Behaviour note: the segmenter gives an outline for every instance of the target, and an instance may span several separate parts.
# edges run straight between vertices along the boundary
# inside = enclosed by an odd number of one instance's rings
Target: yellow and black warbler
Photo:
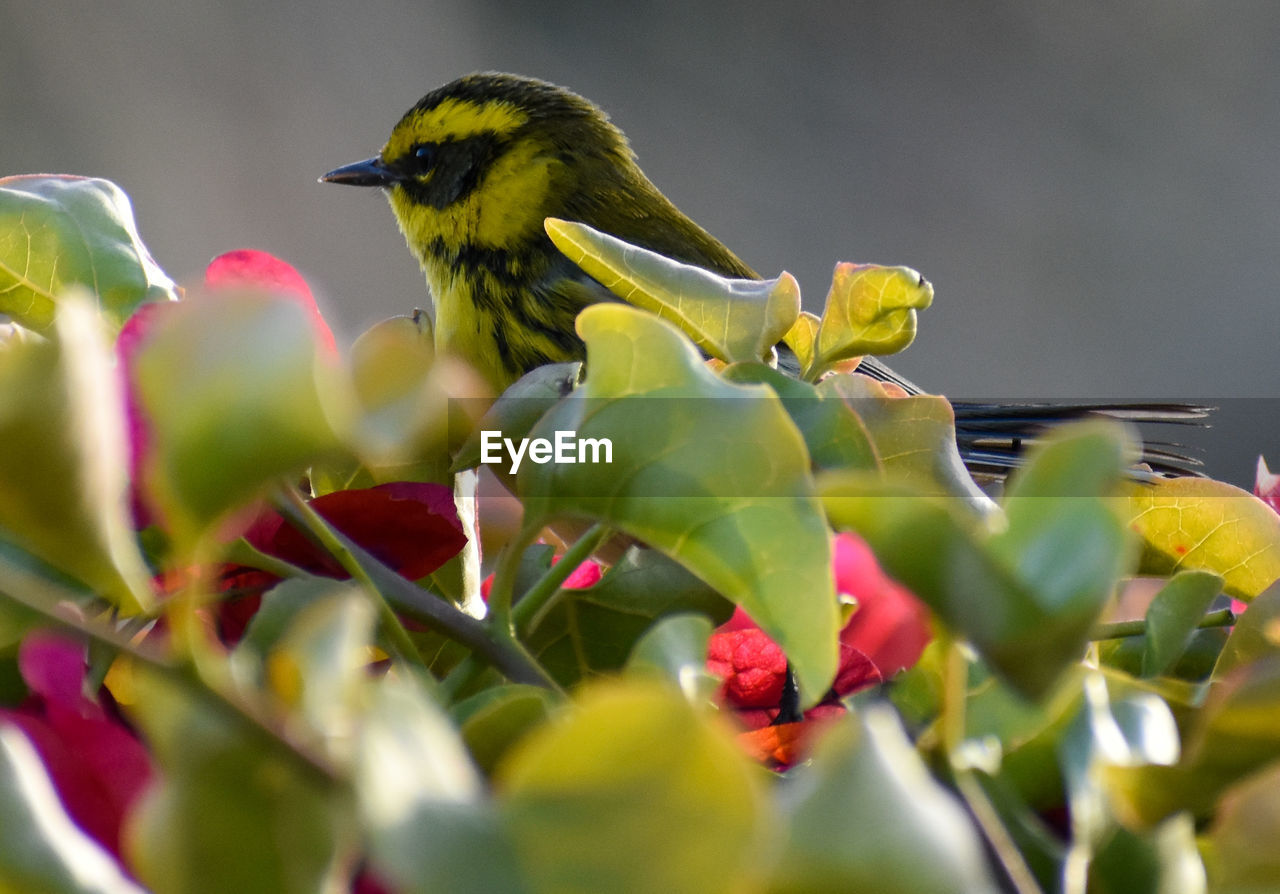
[[[584,350],[573,323],[584,305],[616,297],[556,249],[542,227],[547,216],[576,221],[671,258],[735,278],[757,278],[757,274],[717,240],[674,206],[642,172],[624,134],[590,101],[560,86],[517,75],[485,73],[466,76],[430,92],[403,115],[378,156],[329,171],[321,181],[385,189],[405,240],[423,268],[433,299],[437,349],[462,356],[500,389],[540,364],[583,358]],[[1099,413],[1174,421],[1196,416],[1197,408],[1163,405],[1138,408],[1099,404],[1068,406],[956,404],[960,449],[970,467],[996,473],[1015,463],[1019,441],[1057,419]],[[886,366],[869,358],[858,371],[920,391]],[[1147,461],[1180,470],[1184,458],[1148,448]]]

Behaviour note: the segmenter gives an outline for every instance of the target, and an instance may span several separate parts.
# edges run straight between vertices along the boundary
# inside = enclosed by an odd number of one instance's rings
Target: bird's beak
[[[319,178],[319,182],[325,182],[368,187],[382,187],[389,186],[401,179],[381,161],[380,157],[375,157],[343,166],[326,173]]]

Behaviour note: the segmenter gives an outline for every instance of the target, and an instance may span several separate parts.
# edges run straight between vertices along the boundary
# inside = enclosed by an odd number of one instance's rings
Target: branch
[[[554,688],[554,684],[541,668],[520,650],[494,638],[484,623],[428,592],[387,566],[344,534],[325,523],[334,539],[359,567],[369,583],[392,608],[429,625],[478,654],[512,681]],[[277,508],[285,518],[305,533],[311,532],[308,525],[289,501],[281,500]]]
[[[251,705],[209,684],[193,665],[176,663],[155,650],[138,645],[119,632],[82,619],[73,612],[59,611],[58,605],[83,602],[83,594],[0,558],[0,599],[6,599],[34,613],[49,626],[72,633],[117,655],[123,655],[179,686],[183,690],[239,725],[262,743],[264,747],[298,763],[304,771],[322,784],[331,785],[339,781],[339,773],[324,756],[275,727],[270,719]]]
[[[1107,624],[1099,625],[1090,633],[1090,640],[1097,641],[1143,636],[1147,631],[1147,622],[1144,618]],[[1236,614],[1229,608],[1208,612],[1198,624],[1196,629],[1206,629],[1231,626],[1236,622]]]

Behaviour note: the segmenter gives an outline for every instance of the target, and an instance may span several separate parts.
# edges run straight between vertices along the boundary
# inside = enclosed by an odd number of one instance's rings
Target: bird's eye
[[[424,169],[430,167],[433,163],[436,147],[434,144],[420,144],[411,149],[410,156],[416,166]]]

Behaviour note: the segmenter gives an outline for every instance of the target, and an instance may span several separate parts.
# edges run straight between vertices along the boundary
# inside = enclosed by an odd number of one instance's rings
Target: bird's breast
[[[577,311],[596,297],[576,282],[559,275],[558,252],[555,258],[549,256],[553,249],[517,253],[470,248],[454,252],[437,245],[421,257],[435,312],[435,341],[437,352],[452,354],[466,360],[500,391],[531,369],[544,364],[582,358],[584,351],[573,326]]]

